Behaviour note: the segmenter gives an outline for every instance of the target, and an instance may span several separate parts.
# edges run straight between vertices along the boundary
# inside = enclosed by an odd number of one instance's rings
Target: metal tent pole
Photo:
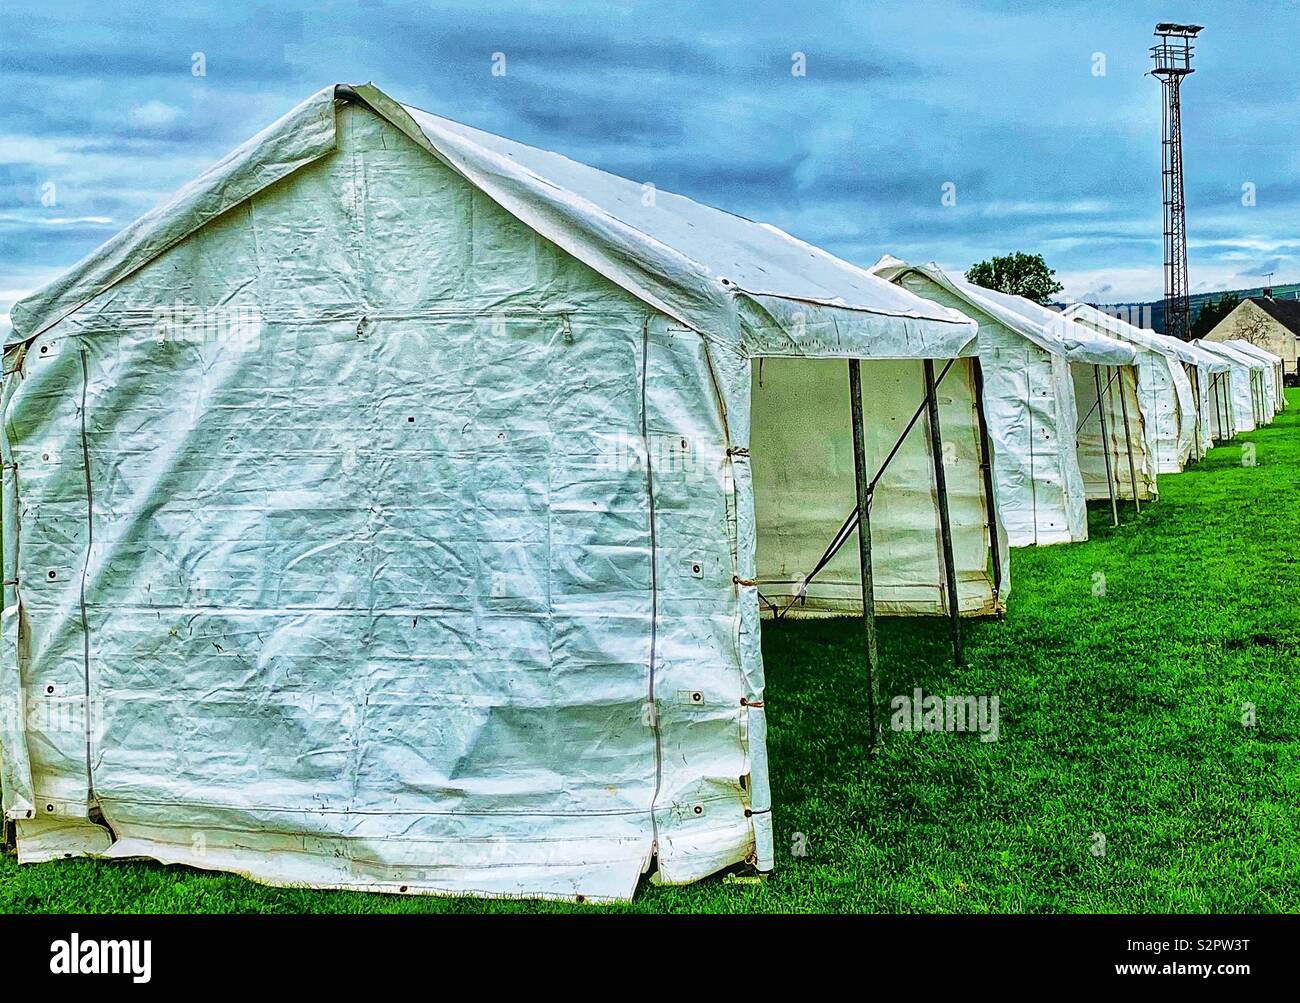
[[[983,400],[984,381],[981,362],[978,357],[972,357],[975,395],[975,406],[980,440],[981,458],[980,464],[982,472],[993,570],[993,591],[995,604],[1000,596],[1002,570],[996,508],[992,450]],[[1035,535],[1037,532],[1037,519],[1035,514]],[[1031,427],[1031,462],[1032,458],[1032,431]]]
[[[1214,408],[1214,424],[1210,425],[1210,438],[1222,440],[1226,437],[1227,427],[1223,422],[1223,410],[1219,405],[1218,383],[1219,373],[1210,373],[1210,403]],[[1214,435],[1214,425],[1218,424],[1218,435]]]
[[[963,665],[963,659],[959,601],[956,578],[941,432],[940,428],[933,360],[926,358],[923,362],[927,398],[928,422],[938,502],[941,542],[945,567],[947,604],[951,629],[954,663],[958,666]]]
[[[1184,368],[1190,373],[1195,393],[1196,419],[1194,425],[1194,455],[1197,462],[1203,458],[1202,445],[1202,439],[1203,403],[1199,381],[1199,368],[1193,365],[1189,365]]]
[[[1118,527],[1119,523],[1115,484],[1112,469],[1110,446],[1106,425],[1100,376],[1100,366],[1094,364],[1094,378],[1098,403],[1098,411],[1101,430],[1101,437],[1113,519],[1113,526]]]
[[[1226,442],[1232,438],[1231,416],[1227,398],[1224,390],[1225,376],[1230,374],[1220,373],[1215,377],[1217,381],[1216,390],[1216,410],[1223,411],[1220,417],[1221,431],[1221,440]]]
[[[1122,373],[1117,366],[1117,375],[1119,380],[1120,392],[1121,414],[1124,425],[1124,429],[1132,489],[1134,495],[1135,507],[1136,512],[1140,513],[1140,505],[1139,492],[1137,484],[1129,421],[1126,403]]]
[[[878,712],[879,695],[878,656],[876,632],[869,510],[870,502],[869,476],[867,471],[860,368],[859,359],[851,358],[848,362],[856,493],[858,512],[857,528],[864,630],[864,642],[867,682],[868,745],[871,749],[880,743],[882,734]]]

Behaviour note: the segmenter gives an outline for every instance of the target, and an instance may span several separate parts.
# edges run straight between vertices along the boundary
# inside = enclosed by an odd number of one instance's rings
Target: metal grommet
[[[45,807],[47,812],[54,812],[54,803],[47,803]]]
[[[49,345],[42,345],[40,349],[40,354],[44,355],[48,353]]]
[[[404,885],[400,886],[399,891],[404,893],[408,891],[408,886]]]
[[[701,572],[701,566],[697,563],[692,565],[693,573],[697,574]]]
[[[56,579],[57,575],[57,570],[51,569],[47,571],[47,579],[52,581]]]
[[[693,813],[698,816],[702,814],[704,809],[702,804],[698,804],[693,807]]]
[[[55,688],[53,684],[51,684],[46,687],[46,694],[52,694],[55,692]]]
[[[702,692],[698,691],[693,691],[690,695],[690,699],[692,703],[702,703],[704,698]]]

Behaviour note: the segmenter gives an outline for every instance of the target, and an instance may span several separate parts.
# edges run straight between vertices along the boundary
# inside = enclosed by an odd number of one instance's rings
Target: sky
[[[332,82],[371,80],[402,101],[785,229],[852,262],[868,266],[883,253],[960,270],[988,256],[1019,250],[1043,254],[1072,298],[1109,302],[1156,299],[1161,293],[1160,84],[1146,73],[1156,21],[1194,21],[1205,26],[1183,97],[1191,287],[1197,292],[1300,279],[1300,77],[1295,56],[1300,0],[1133,2],[966,0],[799,2],[410,2],[403,0],[323,0],[313,3],[0,2],[0,87],[7,98],[0,120],[0,329],[13,302],[44,284],[301,100]]]

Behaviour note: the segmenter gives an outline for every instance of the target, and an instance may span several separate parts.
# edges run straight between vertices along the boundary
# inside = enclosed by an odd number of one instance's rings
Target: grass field
[[[894,620],[881,623],[884,693],[986,694],[1000,697],[1001,740],[984,744],[971,735],[898,733],[868,762],[863,743],[859,622],[783,622],[764,631],[778,870],[758,885],[715,879],[682,888],[645,887],[623,912],[860,911],[1133,911],[1137,912],[1300,911],[1300,392],[1289,391],[1291,408],[1270,427],[1216,450],[1182,475],[1160,478],[1161,500],[1137,513],[1125,505],[1121,529],[1111,529],[1108,505],[1093,508],[1089,543],[1013,552],[1013,592],[1007,621],[969,624],[966,667],[952,668],[942,622]],[[264,888],[236,877],[140,863],[68,861],[21,868],[7,855],[0,860],[0,908],[7,911],[546,912],[610,907],[383,896]],[[1243,465],[1242,442],[1254,443],[1256,466]],[[1255,707],[1254,727],[1242,724],[1247,703]]]

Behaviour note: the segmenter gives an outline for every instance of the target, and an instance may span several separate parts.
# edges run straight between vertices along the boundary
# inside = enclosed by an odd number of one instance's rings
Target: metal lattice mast
[[[1152,73],[1161,80],[1163,109],[1162,128],[1162,177],[1164,210],[1165,334],[1184,340],[1190,339],[1191,327],[1181,121],[1181,81],[1192,72],[1193,40],[1202,30],[1202,26],[1161,23],[1155,29],[1158,42],[1151,50],[1155,65]]]

